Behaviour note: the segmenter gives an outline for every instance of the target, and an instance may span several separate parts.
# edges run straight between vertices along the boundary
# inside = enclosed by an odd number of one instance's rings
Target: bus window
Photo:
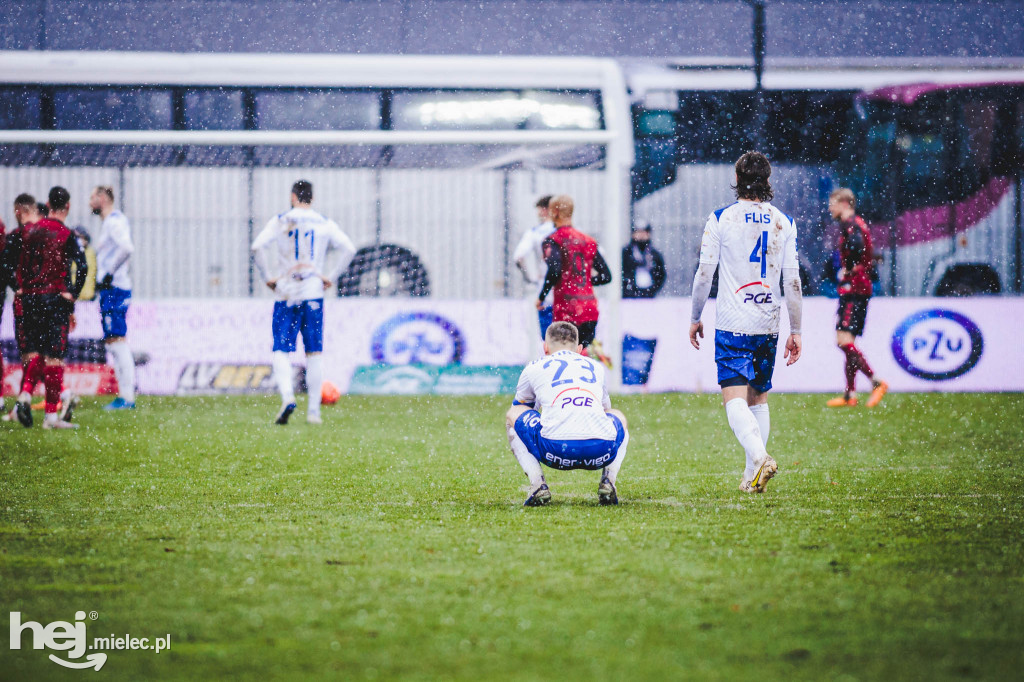
[[[56,88],[54,94],[54,123],[57,130],[172,130],[172,116],[171,93],[169,89],[142,88]]]
[[[533,90],[521,92],[509,91],[437,91],[396,91],[393,96],[394,129],[401,130],[595,130],[603,127],[597,94],[593,92]]]
[[[186,130],[240,130],[245,129],[242,91],[226,89],[195,89],[184,93],[184,122]]]
[[[265,130],[377,130],[381,126],[380,94],[375,91],[319,90],[286,90],[257,90],[255,97],[257,128]]]
[[[908,131],[900,133],[895,142],[901,156],[898,210],[906,210],[929,205],[941,205],[948,200],[944,172],[944,155],[946,151],[945,143],[942,135],[935,132],[923,132]]]
[[[764,94],[765,102],[766,124],[763,131],[764,139],[760,145],[773,161],[779,163],[831,163],[838,160],[842,134],[845,126],[847,113],[852,105],[854,92],[835,92],[769,91]]]
[[[696,162],[734,162],[747,149],[747,138],[753,122],[753,93],[747,91],[707,92],[684,92],[680,93],[678,144],[679,163]]]
[[[513,91],[396,91],[393,96],[393,125],[396,130],[430,130],[467,129],[514,130],[523,126],[531,114],[536,112],[538,103],[521,101],[518,93]]]
[[[521,101],[528,104],[528,109],[532,110],[524,125],[525,129],[542,130],[566,129],[577,130],[595,130],[603,127],[596,92],[540,91],[524,91]]]
[[[631,191],[634,200],[642,198],[672,183],[676,177],[676,121],[675,112],[670,110],[656,110],[634,107],[633,112],[635,162],[631,173],[632,183]]]
[[[40,95],[38,90],[19,87],[0,88],[0,129],[40,129]]]

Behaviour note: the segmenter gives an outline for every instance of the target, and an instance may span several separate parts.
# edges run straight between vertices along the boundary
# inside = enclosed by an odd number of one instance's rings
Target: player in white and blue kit
[[[539,198],[535,205],[540,223],[525,232],[513,252],[513,259],[528,284],[536,285],[538,293],[543,284],[547,270],[543,249],[543,243],[556,229],[550,217],[549,207],[552,196],[546,195]],[[547,294],[542,306],[538,311],[538,316],[541,339],[545,338],[546,331],[553,319],[553,291]],[[530,294],[531,304],[535,299],[535,294]]]
[[[94,188],[89,200],[91,211],[102,218],[102,224],[94,246],[96,257],[96,280],[105,345],[112,361],[118,386],[119,396],[106,406],[107,410],[135,409],[135,363],[133,354],[126,340],[127,330],[126,317],[131,302],[132,286],[129,268],[129,263],[134,251],[129,222],[122,212],[114,208],[114,193],[112,187],[102,185]]]
[[[348,266],[355,253],[355,247],[349,237],[336,224],[311,208],[313,196],[312,183],[300,179],[293,186],[291,192],[292,209],[271,219],[252,244],[256,264],[266,283],[277,295],[272,319],[273,340],[273,374],[282,399],[282,406],[275,420],[276,424],[285,425],[296,406],[289,355],[296,350],[297,337],[301,333],[306,357],[306,380],[308,388],[307,423],[322,424],[320,411],[323,379],[322,351],[324,291],[331,287],[342,270]]]
[[[629,438],[626,420],[620,411],[612,409],[603,365],[583,355],[577,328],[569,322],[559,321],[548,326],[544,344],[545,356],[527,365],[520,377],[513,405],[506,414],[506,429],[511,449],[530,481],[531,490],[524,506],[543,506],[551,500],[551,494],[543,476],[541,464],[557,469],[585,469],[603,471],[597,492],[601,505],[619,504],[615,482],[625,456]]]
[[[780,279],[784,290],[790,330],[784,353],[789,366],[799,359],[801,351],[801,290],[794,221],[769,203],[774,196],[768,179],[772,171],[767,157],[757,152],[747,152],[736,163],[737,202],[710,214],[703,235],[698,269],[693,283],[691,324],[689,334],[692,345],[699,349],[699,337],[704,337],[701,317],[717,267],[719,279],[716,307],[715,357],[728,423],[745,451],[746,464],[740,487],[743,492],[760,493],[777,471],[777,463],[766,450],[770,427],[767,393],[771,388],[780,324]]]

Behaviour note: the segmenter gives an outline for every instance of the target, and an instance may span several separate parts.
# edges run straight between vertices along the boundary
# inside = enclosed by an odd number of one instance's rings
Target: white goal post
[[[41,197],[54,184],[66,185],[72,193],[72,224],[92,225],[84,203],[92,186],[110,183],[118,192],[118,202],[134,225],[137,243],[136,288],[140,298],[261,296],[266,292],[253,284],[246,243],[270,216],[286,207],[288,186],[301,176],[314,181],[317,208],[338,221],[359,246],[384,242],[408,247],[425,261],[433,298],[521,298],[526,306],[530,291],[508,258],[520,234],[534,224],[533,203],[540,194],[569,193],[577,200],[577,227],[595,236],[614,275],[613,284],[597,289],[601,304],[601,337],[618,365],[621,361],[620,295],[621,251],[630,226],[629,175],[633,160],[632,124],[622,72],[614,61],[595,59],[536,60],[529,58],[386,58],[289,55],[284,65],[272,55],[93,55],[84,53],[0,54],[0,84],[18,82],[52,88],[77,83],[87,87],[140,87],[229,84],[256,86],[305,73],[297,82],[311,87],[512,88],[584,89],[599,92],[600,125],[593,128],[535,129],[223,130],[158,130],[0,129],[0,182],[8,193],[27,191]],[[354,153],[369,149],[410,150],[428,160],[423,166],[364,163],[206,163],[203,157],[183,163],[165,163],[159,159],[188,150],[272,150],[286,148],[324,155]],[[455,167],[429,161],[431,150],[445,148],[499,150]],[[582,150],[596,150],[581,167],[557,163],[560,153],[568,158]],[[35,162],[32,154],[52,149],[74,151]],[[240,66],[248,61],[262,75]]]

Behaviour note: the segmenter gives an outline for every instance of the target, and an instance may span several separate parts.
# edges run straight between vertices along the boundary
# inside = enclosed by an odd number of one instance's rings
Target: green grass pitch
[[[137,413],[105,414],[92,399],[77,414],[79,432],[60,433],[0,424],[0,679],[257,679],[852,680],[1021,679],[1024,635],[1024,395],[890,395],[878,410],[827,411],[823,396],[772,396],[772,451],[781,470],[761,497],[737,491],[743,460],[716,395],[626,396],[615,401],[630,420],[631,446],[619,480],[620,507],[596,506],[597,472],[547,472],[555,499],[548,508],[523,509],[525,479],[507,448],[502,421],[508,397],[348,398],[325,410],[325,426],[307,427],[300,413],[286,429],[269,424],[277,403],[273,398],[142,399]],[[73,620],[75,610],[96,611],[87,635],[172,636],[170,652],[112,651],[101,672],[66,670],[47,660],[48,651],[8,648],[9,611],[42,623]]]

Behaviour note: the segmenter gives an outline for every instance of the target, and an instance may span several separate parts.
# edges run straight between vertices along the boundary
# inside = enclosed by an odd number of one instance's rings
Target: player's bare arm
[[[790,335],[786,343],[784,357],[787,361],[787,367],[798,361],[801,355],[802,347],[801,333],[802,323],[802,288],[798,268],[783,268],[783,277],[785,284],[785,294],[787,311],[790,325]]]
[[[704,338],[704,329],[703,322],[698,322],[690,324],[689,336],[691,344],[695,349],[700,349],[700,343],[698,338]]]
[[[801,355],[802,349],[802,342],[800,334],[791,334],[788,339],[785,348],[784,358],[787,358],[787,367],[798,361]]]

